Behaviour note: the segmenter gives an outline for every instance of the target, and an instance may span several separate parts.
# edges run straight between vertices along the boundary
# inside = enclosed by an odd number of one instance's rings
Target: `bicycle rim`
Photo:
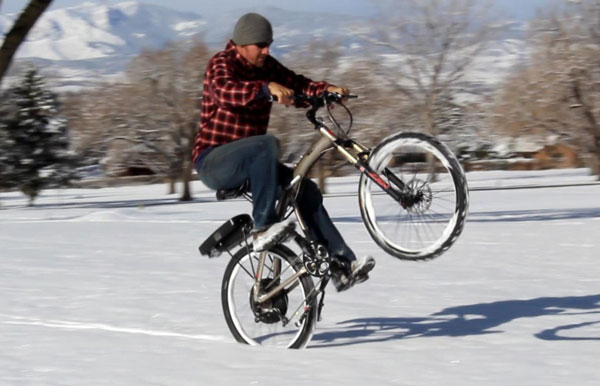
[[[224,279],[223,290],[223,306],[228,325],[234,336],[240,342],[253,345],[293,348],[303,348],[308,342],[312,336],[314,328],[316,311],[311,303],[308,311],[305,316],[306,299],[314,288],[309,277],[305,276],[298,279],[286,288],[285,295],[276,296],[265,304],[265,308],[277,311],[266,316],[257,316],[256,308],[251,299],[254,287],[258,255],[245,253],[243,255],[234,257]],[[268,252],[265,266],[263,270],[262,280],[267,290],[284,281],[298,271],[299,266],[295,261],[295,256],[291,256],[277,249]],[[274,265],[277,260],[281,265],[281,274],[274,273]],[[287,319],[284,323],[278,315],[284,315]]]
[[[384,250],[398,258],[416,260],[436,257],[451,246],[461,232],[463,227],[468,205],[468,192],[462,168],[449,149],[432,137],[422,134],[405,133],[389,138],[374,150],[369,160],[370,165],[387,183],[399,189],[392,178],[384,174],[388,173],[400,179],[406,184],[404,191],[412,192],[415,202],[399,203],[368,178],[362,176],[360,186],[360,196],[361,213],[368,229],[373,238]]]

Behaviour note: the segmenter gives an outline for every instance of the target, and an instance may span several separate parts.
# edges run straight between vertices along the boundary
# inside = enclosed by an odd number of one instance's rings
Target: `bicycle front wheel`
[[[402,195],[402,200],[396,200],[389,195],[366,175],[362,174],[359,185],[359,203],[363,220],[371,236],[380,247],[393,256],[407,260],[423,260],[437,257],[454,243],[462,231],[468,211],[468,186],[462,167],[451,151],[443,144],[433,137],[422,133],[400,133],[387,138],[373,150],[369,158],[369,166],[387,183]]]
[[[317,308],[313,281],[308,274],[301,275],[287,285],[272,298],[262,303],[256,303],[254,295],[258,263],[258,254],[244,248],[236,253],[226,268],[222,284],[222,305],[227,325],[237,341],[245,344],[291,348],[304,348],[312,337],[316,323]],[[267,293],[296,274],[302,268],[302,264],[295,254],[285,246],[279,245],[266,252],[265,264],[260,281],[261,287],[260,294]]]

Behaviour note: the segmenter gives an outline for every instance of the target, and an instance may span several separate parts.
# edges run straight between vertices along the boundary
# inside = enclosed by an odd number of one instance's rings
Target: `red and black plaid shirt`
[[[208,63],[204,78],[201,120],[193,151],[194,162],[202,151],[210,147],[224,144],[246,137],[265,134],[267,130],[272,103],[268,101],[268,94],[266,86],[272,81],[291,89],[300,94],[315,95],[326,90],[329,84],[325,82],[315,82],[286,68],[276,60],[269,55],[265,61],[263,66],[259,68],[247,62],[236,50],[234,44],[230,41],[224,50],[216,54]]]

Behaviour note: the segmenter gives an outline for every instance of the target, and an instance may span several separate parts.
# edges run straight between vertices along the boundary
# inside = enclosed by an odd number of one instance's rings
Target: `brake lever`
[[[326,99],[328,103],[334,102],[339,103],[346,99],[353,99],[358,98],[358,95],[353,95],[351,94],[345,95],[337,92],[333,93],[327,92],[329,93],[325,94],[325,99]]]

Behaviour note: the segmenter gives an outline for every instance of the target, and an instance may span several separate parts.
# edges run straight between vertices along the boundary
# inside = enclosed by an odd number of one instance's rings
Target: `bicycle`
[[[224,273],[221,289],[221,302],[228,327],[237,341],[248,344],[304,348],[311,339],[324,304],[325,289],[331,277],[330,257],[324,247],[309,238],[306,225],[296,207],[295,199],[301,187],[303,179],[322,154],[334,148],[361,173],[359,184],[359,205],[363,222],[376,244],[389,254],[400,259],[417,261],[435,258],[451,247],[462,231],[467,216],[469,193],[463,169],[457,159],[446,146],[433,137],[422,133],[402,132],[389,136],[373,149],[364,146],[348,136],[352,125],[352,113],[343,103],[346,99],[355,97],[326,92],[316,97],[296,96],[296,101],[311,107],[305,115],[321,136],[305,153],[296,165],[291,183],[285,187],[275,209],[281,221],[294,213],[303,235],[293,231],[287,240],[292,240],[300,252],[296,253],[283,242],[266,251],[255,253],[249,240],[253,224],[250,216],[246,214],[236,216],[227,221],[201,244],[200,253],[214,258],[226,251],[231,257]],[[243,196],[251,200],[247,184],[235,189],[217,191],[217,200],[223,200]],[[332,104],[341,105],[350,115],[349,129],[343,130],[331,112]],[[317,117],[317,111],[324,107],[337,130],[337,135],[325,124],[323,117]]]

